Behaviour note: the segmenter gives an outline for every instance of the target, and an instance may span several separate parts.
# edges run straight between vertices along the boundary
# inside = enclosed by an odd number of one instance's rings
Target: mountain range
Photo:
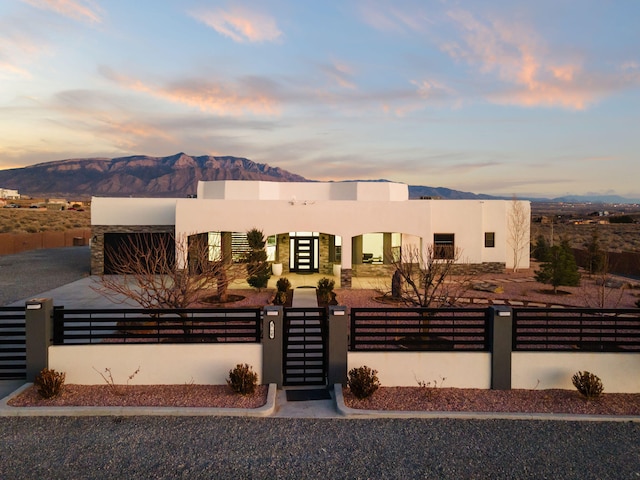
[[[195,194],[198,180],[255,180],[288,182],[293,181],[301,182],[314,181],[280,168],[254,162],[245,158],[229,156],[189,156],[182,152],[171,156],[159,157],[141,155],[113,158],[79,158],[47,162],[20,168],[0,170],[0,188],[19,190],[21,194],[33,197],[62,197],[79,199],[97,196],[180,197]],[[409,194],[411,198],[429,197],[451,199],[488,199],[505,198],[455,190],[447,188],[409,185]],[[573,196],[550,199],[533,198],[529,200],[575,203],[584,202],[615,203],[640,203],[640,200],[632,200],[614,196]]]

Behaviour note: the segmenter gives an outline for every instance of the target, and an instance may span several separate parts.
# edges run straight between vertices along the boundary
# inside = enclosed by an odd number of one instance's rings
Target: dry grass
[[[67,210],[63,211],[57,210],[39,209],[19,208],[12,209],[4,208],[0,208],[0,233],[35,233],[49,231],[64,231],[81,228],[90,228],[90,211],[86,208],[82,211]]]
[[[535,244],[537,237],[542,234],[549,241],[553,229],[554,244],[559,244],[563,238],[568,238],[571,247],[579,249],[585,249],[590,242],[595,228],[599,236],[599,242],[602,250],[613,252],[640,252],[640,224],[606,224],[598,225],[580,224],[576,225],[572,224],[556,224],[552,226],[548,224],[532,223],[531,228],[531,241]]]

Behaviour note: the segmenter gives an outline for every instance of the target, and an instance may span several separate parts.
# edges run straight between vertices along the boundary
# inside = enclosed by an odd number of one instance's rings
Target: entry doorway
[[[290,232],[290,261],[289,270],[293,273],[314,273],[319,272],[319,233],[315,232]]]

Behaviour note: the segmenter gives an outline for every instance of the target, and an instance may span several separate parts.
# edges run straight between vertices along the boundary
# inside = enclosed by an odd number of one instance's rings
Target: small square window
[[[455,239],[454,234],[434,234],[434,259],[455,259]]]
[[[494,248],[495,246],[495,232],[485,232],[484,237],[484,246],[487,248]]]

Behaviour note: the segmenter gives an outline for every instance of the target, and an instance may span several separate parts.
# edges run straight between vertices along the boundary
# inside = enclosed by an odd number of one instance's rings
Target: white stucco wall
[[[198,199],[203,200],[209,199],[226,200],[280,200],[304,202],[309,201],[336,200],[383,201],[408,201],[408,185],[389,182],[278,182],[256,181],[199,181],[197,186]]]
[[[348,370],[365,365],[378,371],[377,375],[382,386],[419,386],[417,381],[436,383],[439,386],[462,388],[468,388],[489,389],[491,385],[491,358],[489,353],[483,352],[376,352],[348,352]]]
[[[582,353],[578,352],[556,353],[534,352],[528,353],[515,351],[512,355],[512,389],[574,389],[571,379],[574,374],[579,371],[588,371],[595,374],[602,380],[605,392],[614,393],[640,393],[640,383],[640,354],[622,353]]]
[[[175,220],[176,198],[118,198],[92,197],[91,206],[91,225],[175,225]],[[192,202],[196,201],[192,199],[186,199]]]
[[[292,231],[317,231],[341,236],[343,240],[343,268],[350,268],[351,245],[348,239],[365,233],[378,232],[398,232],[424,238],[423,246],[433,243],[433,233],[455,233],[455,245],[462,250],[462,260],[472,263],[480,263],[490,261],[504,261],[509,268],[513,256],[508,254],[505,217],[510,201],[444,200],[411,200],[403,202],[371,201],[353,201],[343,200],[298,202],[271,200],[199,200],[195,203],[190,199],[177,199],[176,204],[176,233],[179,237],[205,231],[246,231],[255,227],[263,230],[265,236]],[[484,248],[484,231],[496,231],[496,247]],[[526,269],[529,265],[527,254],[520,265]]]
[[[49,368],[66,373],[66,383],[92,385],[106,383],[94,368],[104,373],[105,368],[110,368],[115,382],[119,384],[126,384],[128,378],[139,366],[141,371],[128,383],[141,385],[164,384],[187,384],[192,382],[198,384],[225,385],[230,370],[238,364],[248,363],[258,375],[260,383],[262,376],[262,345],[258,344],[170,344],[110,345],[106,344],[53,346],[49,347]]]
[[[432,243],[434,233],[455,233],[455,247],[461,250],[461,261],[471,263],[504,262],[509,269],[513,266],[513,254],[509,243],[508,218],[513,202],[508,200],[408,200],[408,188],[405,184],[348,182],[341,183],[253,182],[238,181],[234,182],[199,182],[197,199],[163,199],[94,197],[92,201],[92,225],[175,225],[177,238],[208,231],[232,231],[241,232],[256,228],[262,229],[266,236],[293,231],[313,231],[342,236],[342,268],[351,268],[351,238],[367,233],[380,232],[396,232],[422,239],[423,248]],[[519,267],[529,268],[529,236],[527,235]],[[484,232],[494,232],[496,241],[494,248],[484,248]],[[521,202],[529,220],[530,202]]]

